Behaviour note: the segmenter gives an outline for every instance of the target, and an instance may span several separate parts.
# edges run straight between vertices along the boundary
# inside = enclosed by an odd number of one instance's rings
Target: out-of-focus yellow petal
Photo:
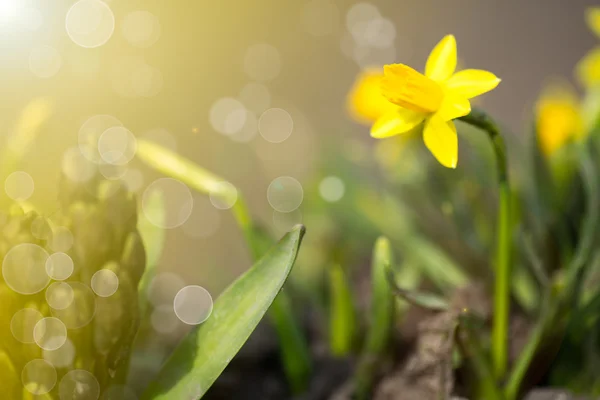
[[[589,27],[596,35],[600,37],[600,7],[593,7],[586,9],[585,16],[586,22]]]
[[[577,97],[573,89],[565,84],[555,84],[546,87],[536,105],[537,127],[538,140],[542,151],[545,155],[550,155],[570,141],[579,138],[584,130],[582,128],[582,122]]]
[[[442,82],[448,79],[455,72],[457,61],[457,50],[455,37],[452,35],[446,35],[433,49],[428,58],[425,69],[425,75],[435,81]]]
[[[576,67],[576,74],[579,81],[587,88],[589,88],[600,84],[600,46],[592,50],[581,60],[579,62]]]
[[[359,74],[347,98],[347,108],[349,113],[356,121],[370,125],[383,115],[391,111],[395,110],[397,106],[388,101],[382,94],[381,89],[381,81],[384,75],[382,70],[372,69],[368,69]]]
[[[492,73],[484,70],[472,69],[467,69],[458,72],[451,77],[446,82],[446,90],[451,93],[465,98],[470,99],[492,90],[497,87],[501,80]]]
[[[449,121],[469,114],[471,110],[471,106],[469,100],[463,97],[455,95],[448,93],[445,97],[440,108],[436,114],[445,121]]]
[[[425,118],[425,114],[398,107],[395,111],[390,112],[379,118],[371,128],[371,136],[375,138],[385,138],[410,131],[413,128],[422,122]]]
[[[451,121],[445,121],[438,116],[434,115],[426,120],[423,136],[425,144],[437,160],[444,166],[450,168],[456,168],[458,157],[458,139],[455,124]]]

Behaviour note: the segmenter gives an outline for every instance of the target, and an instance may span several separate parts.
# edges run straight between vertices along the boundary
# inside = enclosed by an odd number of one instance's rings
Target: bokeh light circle
[[[117,290],[119,285],[119,279],[117,275],[111,270],[107,269],[101,269],[92,275],[91,284],[92,289],[99,297],[109,297],[113,295]]]
[[[98,151],[101,157],[106,163],[118,165],[126,165],[134,156],[137,149],[137,141],[134,135],[127,129],[123,127],[111,127],[102,133],[98,140]]]
[[[68,254],[62,252],[58,252],[50,255],[46,262],[45,268],[47,273],[52,279],[60,281],[67,279],[70,277],[74,270],[74,263],[72,259]]]
[[[284,213],[291,212],[297,209],[302,203],[304,195],[302,185],[297,180],[292,177],[287,176],[283,176],[275,179],[271,182],[267,190],[267,198],[269,203],[274,210]]]
[[[121,30],[124,37],[131,45],[142,48],[147,48],[153,45],[159,39],[161,32],[161,26],[157,17],[153,14],[147,11],[139,10],[127,14],[122,21],[121,26]]]
[[[43,290],[50,282],[50,278],[46,272],[46,263],[49,256],[47,252],[41,247],[37,245],[28,243],[23,243],[12,247],[5,256],[2,265],[2,275],[6,284],[13,290],[18,293],[27,295],[37,293]]]
[[[109,180],[117,180],[122,179],[125,175],[127,171],[127,165],[119,165],[107,163],[104,162],[99,164],[98,169],[102,176]]]
[[[252,111],[246,110],[246,117],[244,125],[241,130],[235,133],[230,136],[231,140],[241,143],[246,143],[250,141],[255,137],[258,132],[258,121],[256,117]]]
[[[272,143],[280,143],[289,138],[293,130],[294,123],[292,117],[286,110],[279,108],[272,108],[265,111],[261,116],[258,123],[258,128],[261,135],[264,139]]]
[[[88,370],[77,369],[67,372],[61,380],[59,386],[59,394],[60,400],[97,400],[100,395],[100,385],[96,378]]]
[[[67,149],[63,155],[61,166],[63,174],[70,180],[77,183],[88,182],[95,174],[96,170],[95,165],[91,163],[89,159],[86,158],[79,147],[72,147]]]
[[[221,134],[230,135],[237,133],[243,128],[247,117],[247,111],[243,104],[239,100],[225,96],[224,98],[218,99],[212,106],[209,112],[209,119],[212,127]]]
[[[353,5],[348,11],[346,15],[346,26],[347,30],[354,34],[357,28],[363,23],[371,21],[380,18],[381,14],[378,8],[374,5],[370,3],[365,2],[361,2]]]
[[[163,229],[172,229],[180,226],[185,223],[192,213],[193,207],[193,198],[190,189],[183,183],[175,179],[169,178],[159,178],[149,185],[145,190],[142,197],[142,209],[149,222]],[[159,213],[152,212],[152,197],[157,191],[162,195],[164,203],[164,215],[159,215]]]
[[[70,285],[74,292],[74,300],[67,308],[59,310],[55,309],[50,309],[53,316],[61,320],[68,329],[77,329],[86,326],[94,317],[96,310],[96,299],[94,293],[89,286],[79,282],[71,282],[65,282]]]
[[[209,195],[210,202],[217,208],[223,210],[229,209],[233,207],[237,201],[238,197],[238,193],[236,187],[228,181],[223,181],[218,183]]]
[[[63,322],[59,319],[54,317],[45,317],[36,323],[33,333],[34,341],[41,349],[51,351],[58,349],[67,341],[67,328]]]
[[[259,43],[251,46],[247,49],[244,60],[244,70],[250,78],[256,81],[263,82],[270,81],[277,77],[281,71],[282,65],[281,57],[279,52],[274,46],[264,43]]]
[[[62,58],[59,52],[54,48],[50,46],[41,46],[32,49],[29,55],[29,69],[34,75],[40,78],[49,78],[55,76],[59,71],[62,65]]]
[[[319,192],[321,196],[325,201],[330,202],[336,202],[340,200],[344,195],[345,191],[345,186],[343,181],[339,178],[335,176],[328,176],[321,181],[319,185]]]
[[[209,292],[201,286],[195,285],[191,285],[183,288],[179,291],[175,297],[173,305],[175,313],[180,320],[186,324],[191,325],[197,325],[207,320],[211,315],[213,307],[213,301]]]
[[[53,282],[46,290],[46,301],[51,308],[59,310],[65,309],[71,305],[74,299],[74,292],[72,288],[69,284],[62,282]]]
[[[151,315],[151,325],[155,331],[161,334],[166,335],[174,333],[177,329],[178,325],[180,321],[176,314],[172,305],[168,304],[163,304],[154,308]]]
[[[27,363],[22,370],[21,377],[22,383],[25,389],[34,395],[44,395],[50,392],[56,384],[57,378],[57,373],[54,367],[46,361],[42,359],[34,359]]]
[[[76,354],[76,350],[74,345],[71,340],[67,338],[64,344],[58,348],[54,350],[43,350],[43,359],[48,362],[56,368],[65,368],[70,367],[73,363]]]
[[[35,342],[33,333],[35,326],[44,316],[37,310],[32,308],[25,308],[16,312],[12,317],[10,326],[13,337],[20,342],[29,344]]]
[[[92,48],[101,46],[107,42],[111,37],[114,31],[115,25],[115,20],[113,12],[107,4],[100,0],[79,0],[71,6],[66,15],[66,31],[71,40],[81,47]]]
[[[52,234],[52,238],[49,243],[49,247],[56,252],[66,252],[72,248],[74,241],[73,235],[67,227],[62,226],[54,227]]]
[[[94,163],[98,163],[101,161],[101,157],[98,151],[98,141],[101,135],[107,130],[114,127],[122,127],[123,125],[118,119],[110,115],[96,115],[87,119],[81,126],[78,133],[78,144],[83,156]]]
[[[15,201],[21,202],[26,200],[30,198],[34,191],[34,182],[32,177],[27,172],[21,171],[15,171],[8,176],[5,181],[5,191],[8,197]]]

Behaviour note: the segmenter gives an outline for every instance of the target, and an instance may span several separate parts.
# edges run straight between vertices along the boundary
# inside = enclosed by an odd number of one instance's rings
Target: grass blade
[[[224,198],[228,198],[237,193],[232,193],[230,185],[223,185],[224,180],[181,156],[149,141],[138,139],[136,155],[147,164],[166,175],[180,180],[196,190],[207,195],[215,195]]]
[[[278,294],[292,269],[305,229],[301,226],[297,226],[289,233],[257,263],[228,287],[215,302],[212,315],[205,323],[195,328],[176,349],[159,374],[143,394],[142,399],[197,399],[202,397],[246,341]]]
[[[371,312],[372,317],[367,334],[366,340],[355,376],[356,397],[358,400],[368,398],[377,371],[375,367],[389,344],[391,338],[395,308],[395,299],[391,288],[387,281],[386,268],[392,264],[393,257],[389,240],[384,237],[379,237],[375,244],[372,263],[371,283],[372,287]]]
[[[389,266],[386,270],[386,275],[390,286],[393,292],[408,303],[421,308],[431,311],[448,311],[450,307],[449,303],[443,298],[432,293],[424,292],[402,288],[397,284],[393,270]]]
[[[158,262],[163,250],[165,238],[165,230],[150,222],[145,214],[148,213],[152,214],[152,220],[156,222],[164,221],[165,216],[164,196],[162,192],[156,191],[151,193],[144,209],[144,214],[139,216],[138,227],[146,252],[146,267],[143,275],[138,287],[139,298],[143,316],[147,302],[147,294],[148,288],[156,273]]]
[[[356,329],[356,315],[353,302],[352,291],[343,268],[338,264],[334,264],[329,271],[330,299],[330,317],[329,322],[330,344],[330,349],[333,355],[341,357],[348,355],[351,351],[354,344]]]

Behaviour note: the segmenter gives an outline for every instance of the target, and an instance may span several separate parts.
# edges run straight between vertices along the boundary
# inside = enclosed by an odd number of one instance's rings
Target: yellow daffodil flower
[[[384,76],[381,82],[381,92],[386,99],[397,107],[379,117],[371,129],[371,137],[384,138],[407,132],[424,122],[423,136],[425,144],[439,162],[446,167],[455,168],[458,160],[458,142],[456,129],[452,120],[471,113],[470,99],[494,89],[501,80],[489,71],[470,69],[455,72],[457,61],[456,41],[453,35],[446,35],[435,47],[429,57],[423,74],[404,64],[384,65]]]
[[[572,88],[564,84],[557,84],[555,83],[547,87],[542,93],[536,105],[537,129],[538,139],[543,154],[549,156],[562,147],[568,142],[579,138],[583,132],[578,99]]]
[[[397,108],[397,107],[386,99],[381,92],[381,80],[384,78],[383,69],[370,68],[363,71],[359,74],[348,96],[347,103],[347,108],[351,116],[357,121],[366,124],[371,124],[384,114]]]
[[[578,64],[576,68],[576,74],[580,82],[587,88],[600,84],[600,45],[590,51]],[[586,10],[586,14],[585,15],[587,24],[594,34],[600,38],[600,7],[594,7]]]

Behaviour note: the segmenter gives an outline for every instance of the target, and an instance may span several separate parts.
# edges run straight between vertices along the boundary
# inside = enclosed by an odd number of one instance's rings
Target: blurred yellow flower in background
[[[546,88],[542,93],[536,105],[537,131],[539,143],[542,151],[545,155],[549,156],[569,142],[578,139],[583,132],[582,119],[579,111],[580,107],[578,98],[573,88],[565,83],[553,83]]]
[[[598,85],[600,82],[600,46],[598,46],[591,50],[578,64],[576,68],[576,74],[578,79],[585,87],[589,88]],[[594,7],[586,10],[585,18],[588,26],[594,33],[594,34],[600,38],[600,7]]]
[[[366,124],[371,124],[386,113],[395,110],[397,107],[386,99],[381,92],[381,81],[384,76],[382,69],[370,68],[361,72],[358,76],[347,98],[347,107],[350,114],[356,121]]]
[[[458,141],[453,119],[469,114],[471,109],[469,100],[493,89],[499,84],[500,79],[488,71],[471,69],[455,72],[457,61],[456,41],[453,35],[447,35],[435,46],[426,63],[425,75],[403,64],[385,65],[384,76],[381,80],[381,92],[386,99],[396,107],[383,113],[375,122],[371,129],[371,137],[384,138],[407,132],[425,121],[423,135],[425,144],[439,162],[446,167],[455,168],[458,160]]]

